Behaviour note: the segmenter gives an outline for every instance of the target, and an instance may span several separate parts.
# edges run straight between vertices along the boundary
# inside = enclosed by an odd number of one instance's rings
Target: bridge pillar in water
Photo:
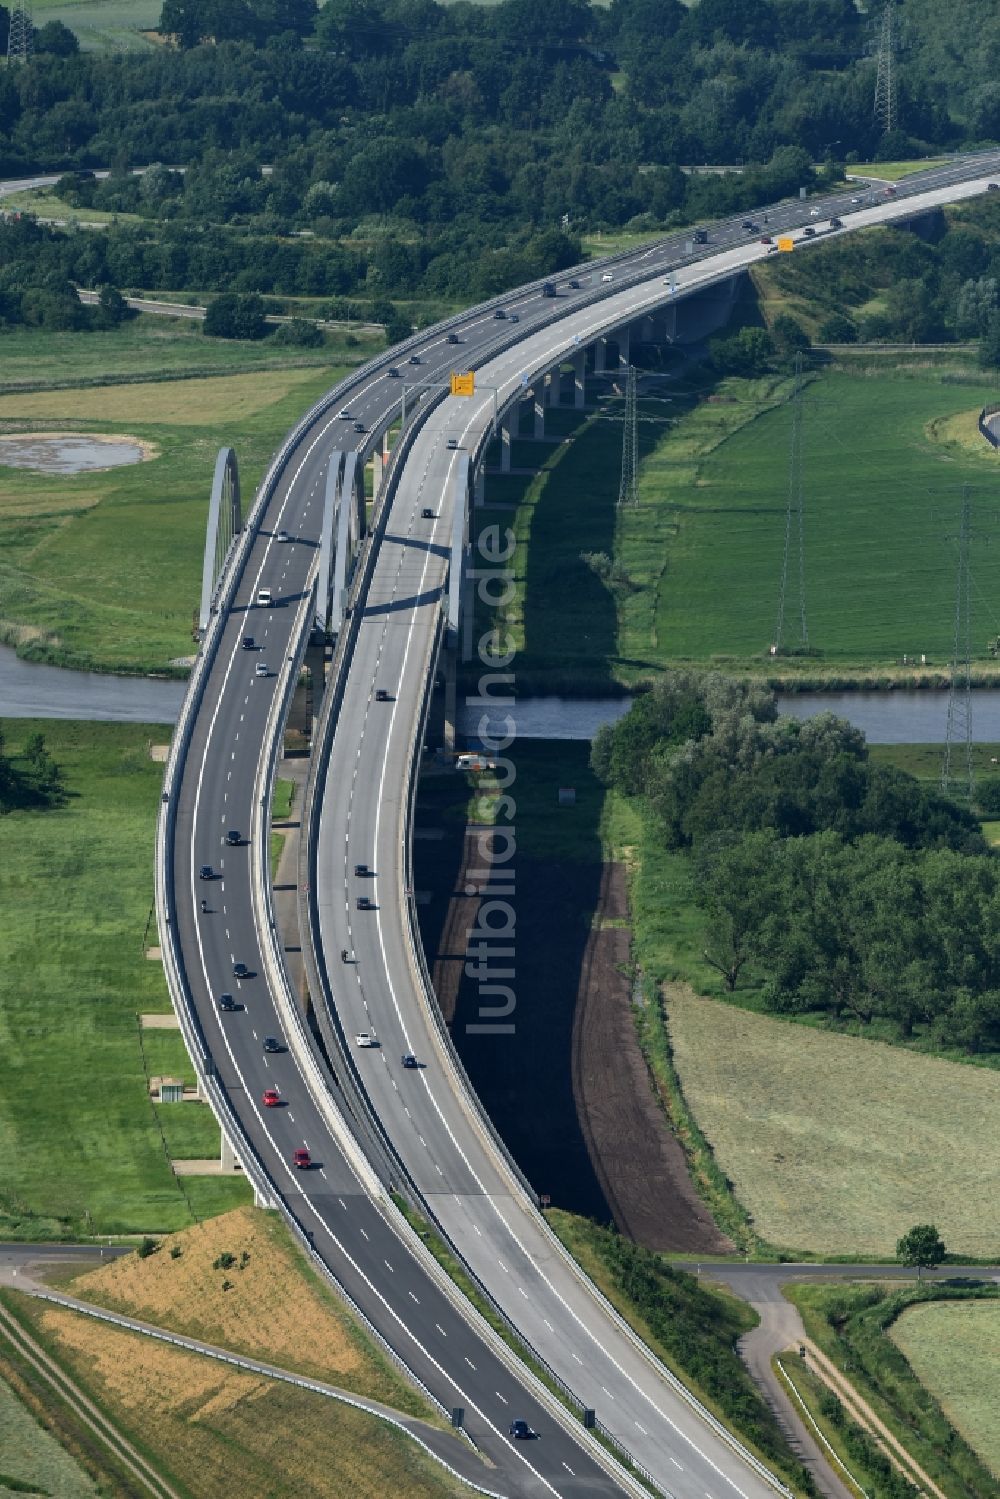
[[[586,402],[586,352],[582,351],[575,356],[573,365],[574,379],[574,405],[576,409],[584,409]]]

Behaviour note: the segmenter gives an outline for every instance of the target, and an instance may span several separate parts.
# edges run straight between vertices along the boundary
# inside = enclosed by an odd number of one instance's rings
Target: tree
[[[1000,309],[992,313],[980,342],[979,357],[980,366],[984,368],[993,368],[1000,367]]]
[[[39,53],[47,53],[64,57],[71,56],[79,52],[79,42],[75,33],[60,20],[50,20],[34,33],[34,50]]]
[[[242,295],[235,293],[228,293],[215,298],[208,306],[203,325],[203,332],[209,336],[227,338],[258,339],[265,337],[266,329],[263,300],[256,294]]]
[[[903,1264],[916,1267],[918,1280],[923,1267],[934,1267],[942,1263],[948,1253],[935,1225],[924,1224],[914,1226],[897,1241],[896,1251],[897,1257]]]

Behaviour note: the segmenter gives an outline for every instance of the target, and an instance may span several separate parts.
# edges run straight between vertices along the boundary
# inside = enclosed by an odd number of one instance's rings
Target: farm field
[[[82,50],[119,51],[137,50],[148,51],[159,42],[142,34],[157,26],[161,9],[160,0],[33,0],[32,7],[36,26],[57,19],[77,33]]]
[[[1000,1478],[1000,1439],[996,1419],[996,1393],[1000,1379],[1000,1305],[993,1301],[930,1302],[907,1309],[892,1325],[890,1336],[904,1354],[919,1379],[941,1405],[945,1413],[996,1477]]]
[[[768,651],[775,635],[784,540],[791,414],[788,380],[772,377],[755,381],[726,379],[713,391],[684,391],[639,402],[640,502],[636,509],[617,510],[621,447],[620,402],[611,402],[566,446],[543,450],[545,467],[534,479],[495,478],[487,487],[487,503],[515,504],[517,595],[503,620],[519,648],[518,667],[527,681],[580,691],[639,681],[672,664],[702,664],[740,671],[775,671]],[[990,394],[986,380],[956,383],[932,371],[835,372],[810,379],[804,398],[805,584],[810,655],[781,657],[780,673],[823,682],[839,676],[902,677],[925,654],[927,673],[946,673],[952,643],[957,534],[962,485],[971,486],[973,526],[982,528],[998,460],[975,430],[978,411]],[[986,642],[1000,632],[1000,617],[989,603],[1000,581],[1000,560],[984,542],[974,542],[972,640],[976,668],[991,668]],[[784,639],[791,648],[798,640],[797,555],[793,547]],[[600,575],[594,557],[614,558],[619,576]],[[539,462],[538,448],[523,444],[520,461]],[[552,418],[564,424],[572,414],[562,410]]]
[[[36,659],[90,669],[161,673],[191,650],[191,621],[198,594],[209,493],[217,450],[224,440],[237,448],[245,506],[272,451],[309,405],[345,372],[331,363],[322,368],[291,368],[158,382],[100,385],[86,380],[80,389],[40,390],[0,396],[0,431],[76,431],[133,435],[150,444],[157,455],[145,462],[100,473],[53,477],[9,468],[0,470],[0,637]],[[87,334],[71,346],[61,345],[37,369],[50,377],[78,347],[86,355]],[[135,346],[123,364],[135,368]]]
[[[402,1493],[421,1499],[443,1499],[472,1493],[464,1484],[450,1478],[406,1437],[375,1418],[317,1394],[229,1368],[217,1362],[10,1292],[9,1305],[127,1437],[192,1499],[241,1499],[250,1493],[293,1494],[299,1499],[328,1499],[332,1493],[349,1493],[359,1499],[381,1499],[385,1494]]]
[[[149,1099],[146,1075],[173,1074],[195,1081],[177,1032],[139,1030],[138,1013],[170,1010],[161,965],[145,957],[145,941],[155,942],[155,923],[151,928],[153,835],[163,769],[149,759],[149,742],[162,740],[163,730],[146,726],[2,720],[7,753],[15,753],[33,732],[41,732],[64,777],[69,799],[60,810],[13,812],[0,820],[0,1044],[4,1059],[4,1084],[0,1098],[0,1237],[28,1239],[175,1229],[248,1200],[248,1187],[239,1177],[175,1178],[166,1157],[203,1158],[218,1153],[219,1130],[206,1106],[194,1103],[156,1106]]]
[[[98,1493],[90,1478],[53,1436],[26,1407],[6,1382],[0,1377],[0,1494],[17,1493],[44,1494],[54,1499],[90,1499]]]
[[[69,1294],[198,1340],[212,1343],[330,1383],[419,1417],[431,1417],[430,1408],[373,1345],[348,1314],[345,1307],[316,1276],[277,1214],[244,1206],[172,1235],[150,1257],[124,1256],[69,1280],[59,1276]],[[214,1263],[227,1254],[236,1262],[228,1270]]]
[[[892,1256],[899,1236],[915,1222],[935,1222],[951,1252],[977,1258],[995,1257],[1000,1251],[1000,1214],[996,1190],[1000,1180],[1000,1077],[995,1072],[907,1052],[864,1039],[816,1031],[694,995],[682,985],[667,986],[666,1005],[675,1065],[687,1102],[759,1236],[774,1246],[819,1254]]]

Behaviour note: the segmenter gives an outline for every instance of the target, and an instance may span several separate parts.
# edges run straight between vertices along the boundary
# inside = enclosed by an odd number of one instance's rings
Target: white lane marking
[[[507,1399],[498,1391],[496,1391],[497,1398],[505,1405],[509,1404],[508,1403]]]

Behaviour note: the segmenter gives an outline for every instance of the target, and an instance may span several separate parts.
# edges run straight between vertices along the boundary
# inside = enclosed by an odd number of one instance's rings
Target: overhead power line
[[[638,457],[638,413],[636,368],[629,363],[626,374],[625,405],[623,428],[622,463],[618,506],[638,505],[637,473]]]
[[[878,41],[876,80],[874,103],[874,113],[882,127],[884,134],[888,134],[898,126],[898,109],[895,53],[897,45],[894,0],[888,0],[883,9]]]

